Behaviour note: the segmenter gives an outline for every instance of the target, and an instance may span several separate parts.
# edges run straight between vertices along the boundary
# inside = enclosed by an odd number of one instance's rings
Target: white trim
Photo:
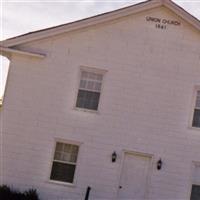
[[[55,142],[67,143],[74,145],[80,146],[80,145],[84,143],[82,142],[81,142],[73,140],[66,139],[60,138],[55,138]],[[55,143],[55,144],[56,144],[57,143]],[[55,145],[55,147],[56,147],[56,146]]]
[[[95,67],[90,67],[85,65],[81,65],[80,68],[81,71],[91,72],[104,75],[108,70],[103,69]]]
[[[77,164],[74,162],[65,161],[59,160],[54,159],[54,163],[55,162],[66,164],[75,165]],[[75,144],[71,144],[69,145],[73,145]],[[66,144],[65,142],[64,144]],[[68,142],[67,144],[69,144]]]
[[[132,150],[128,150],[124,149],[123,152],[125,153],[132,154],[136,155],[141,156],[152,158],[155,156],[152,154],[147,153],[143,152],[140,152]]]
[[[3,55],[3,53],[11,53],[23,55],[29,56],[37,58],[45,58],[46,56],[45,54],[37,53],[29,52],[15,49],[11,48],[3,47],[0,46],[0,54]]]
[[[52,180],[48,180],[47,183],[55,184],[60,185],[71,187],[75,187],[75,184],[66,182],[56,181]]]
[[[78,111],[87,112],[97,114],[99,114],[99,110],[92,110],[84,108],[80,108],[75,106],[73,109],[73,110]]]
[[[200,132],[198,131],[200,131],[200,128],[196,127],[189,126],[188,128],[191,130],[196,131]],[[198,133],[198,134],[199,134],[200,133]]]

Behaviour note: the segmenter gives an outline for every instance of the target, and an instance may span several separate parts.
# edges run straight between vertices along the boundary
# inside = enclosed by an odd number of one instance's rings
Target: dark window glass
[[[200,200],[200,185],[194,185],[193,184],[192,189],[190,200]]]
[[[54,160],[53,164],[50,178],[51,180],[55,180],[65,182],[73,183],[73,181],[75,170],[75,165],[63,163],[55,162]]]
[[[82,90],[79,90],[78,93],[77,101],[76,103],[76,107],[89,109],[93,110],[97,110],[98,108],[98,106],[100,94],[99,92],[95,92]]]
[[[200,127],[200,109],[195,109],[194,112],[193,121],[192,126],[195,127]]]

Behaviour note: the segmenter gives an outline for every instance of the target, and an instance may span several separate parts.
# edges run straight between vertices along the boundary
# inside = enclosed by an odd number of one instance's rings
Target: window
[[[190,200],[199,200],[200,198],[200,185],[192,185],[192,190]]]
[[[197,127],[200,128],[200,90],[198,90],[196,94],[196,98],[194,111],[192,125],[193,127]]]
[[[193,174],[193,180],[192,180],[193,182],[191,194],[190,200],[199,200],[200,198],[200,164],[198,163],[194,163]]]
[[[79,145],[60,143],[62,142],[57,142],[56,145],[52,167],[50,178],[52,180],[70,183],[73,183],[76,166],[77,158],[79,149]]]
[[[102,83],[103,75],[102,73],[91,72],[85,71],[81,71],[81,78],[79,86],[78,94],[77,98],[76,107],[81,108],[92,110],[97,110],[98,108],[99,100],[100,96],[101,88]]]

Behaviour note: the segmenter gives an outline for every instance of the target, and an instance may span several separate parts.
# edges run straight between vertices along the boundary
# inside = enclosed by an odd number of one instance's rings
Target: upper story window
[[[77,159],[79,148],[79,146],[74,144],[65,143],[59,142],[57,142],[52,166],[50,178],[52,180],[69,183],[73,183],[74,181],[74,176],[77,163]]]
[[[90,71],[85,70],[81,70],[81,75],[79,87],[76,104],[76,107],[85,109],[94,110],[98,110],[99,101],[100,97],[102,82],[103,78],[103,74],[101,73]]]
[[[193,127],[197,127],[200,128],[200,89],[198,90],[197,90],[196,94],[196,98],[194,110],[192,125]]]

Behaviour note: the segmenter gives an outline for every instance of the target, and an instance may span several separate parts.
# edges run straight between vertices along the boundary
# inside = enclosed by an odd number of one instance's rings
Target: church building
[[[70,23],[29,33],[2,41],[0,43],[1,54],[10,60],[10,65],[3,103],[0,112],[1,147],[0,158],[0,183],[22,190],[32,188],[36,189],[41,200],[79,200],[83,199],[96,200],[200,200],[200,21],[191,15],[171,0],[150,0],[141,3]]]

